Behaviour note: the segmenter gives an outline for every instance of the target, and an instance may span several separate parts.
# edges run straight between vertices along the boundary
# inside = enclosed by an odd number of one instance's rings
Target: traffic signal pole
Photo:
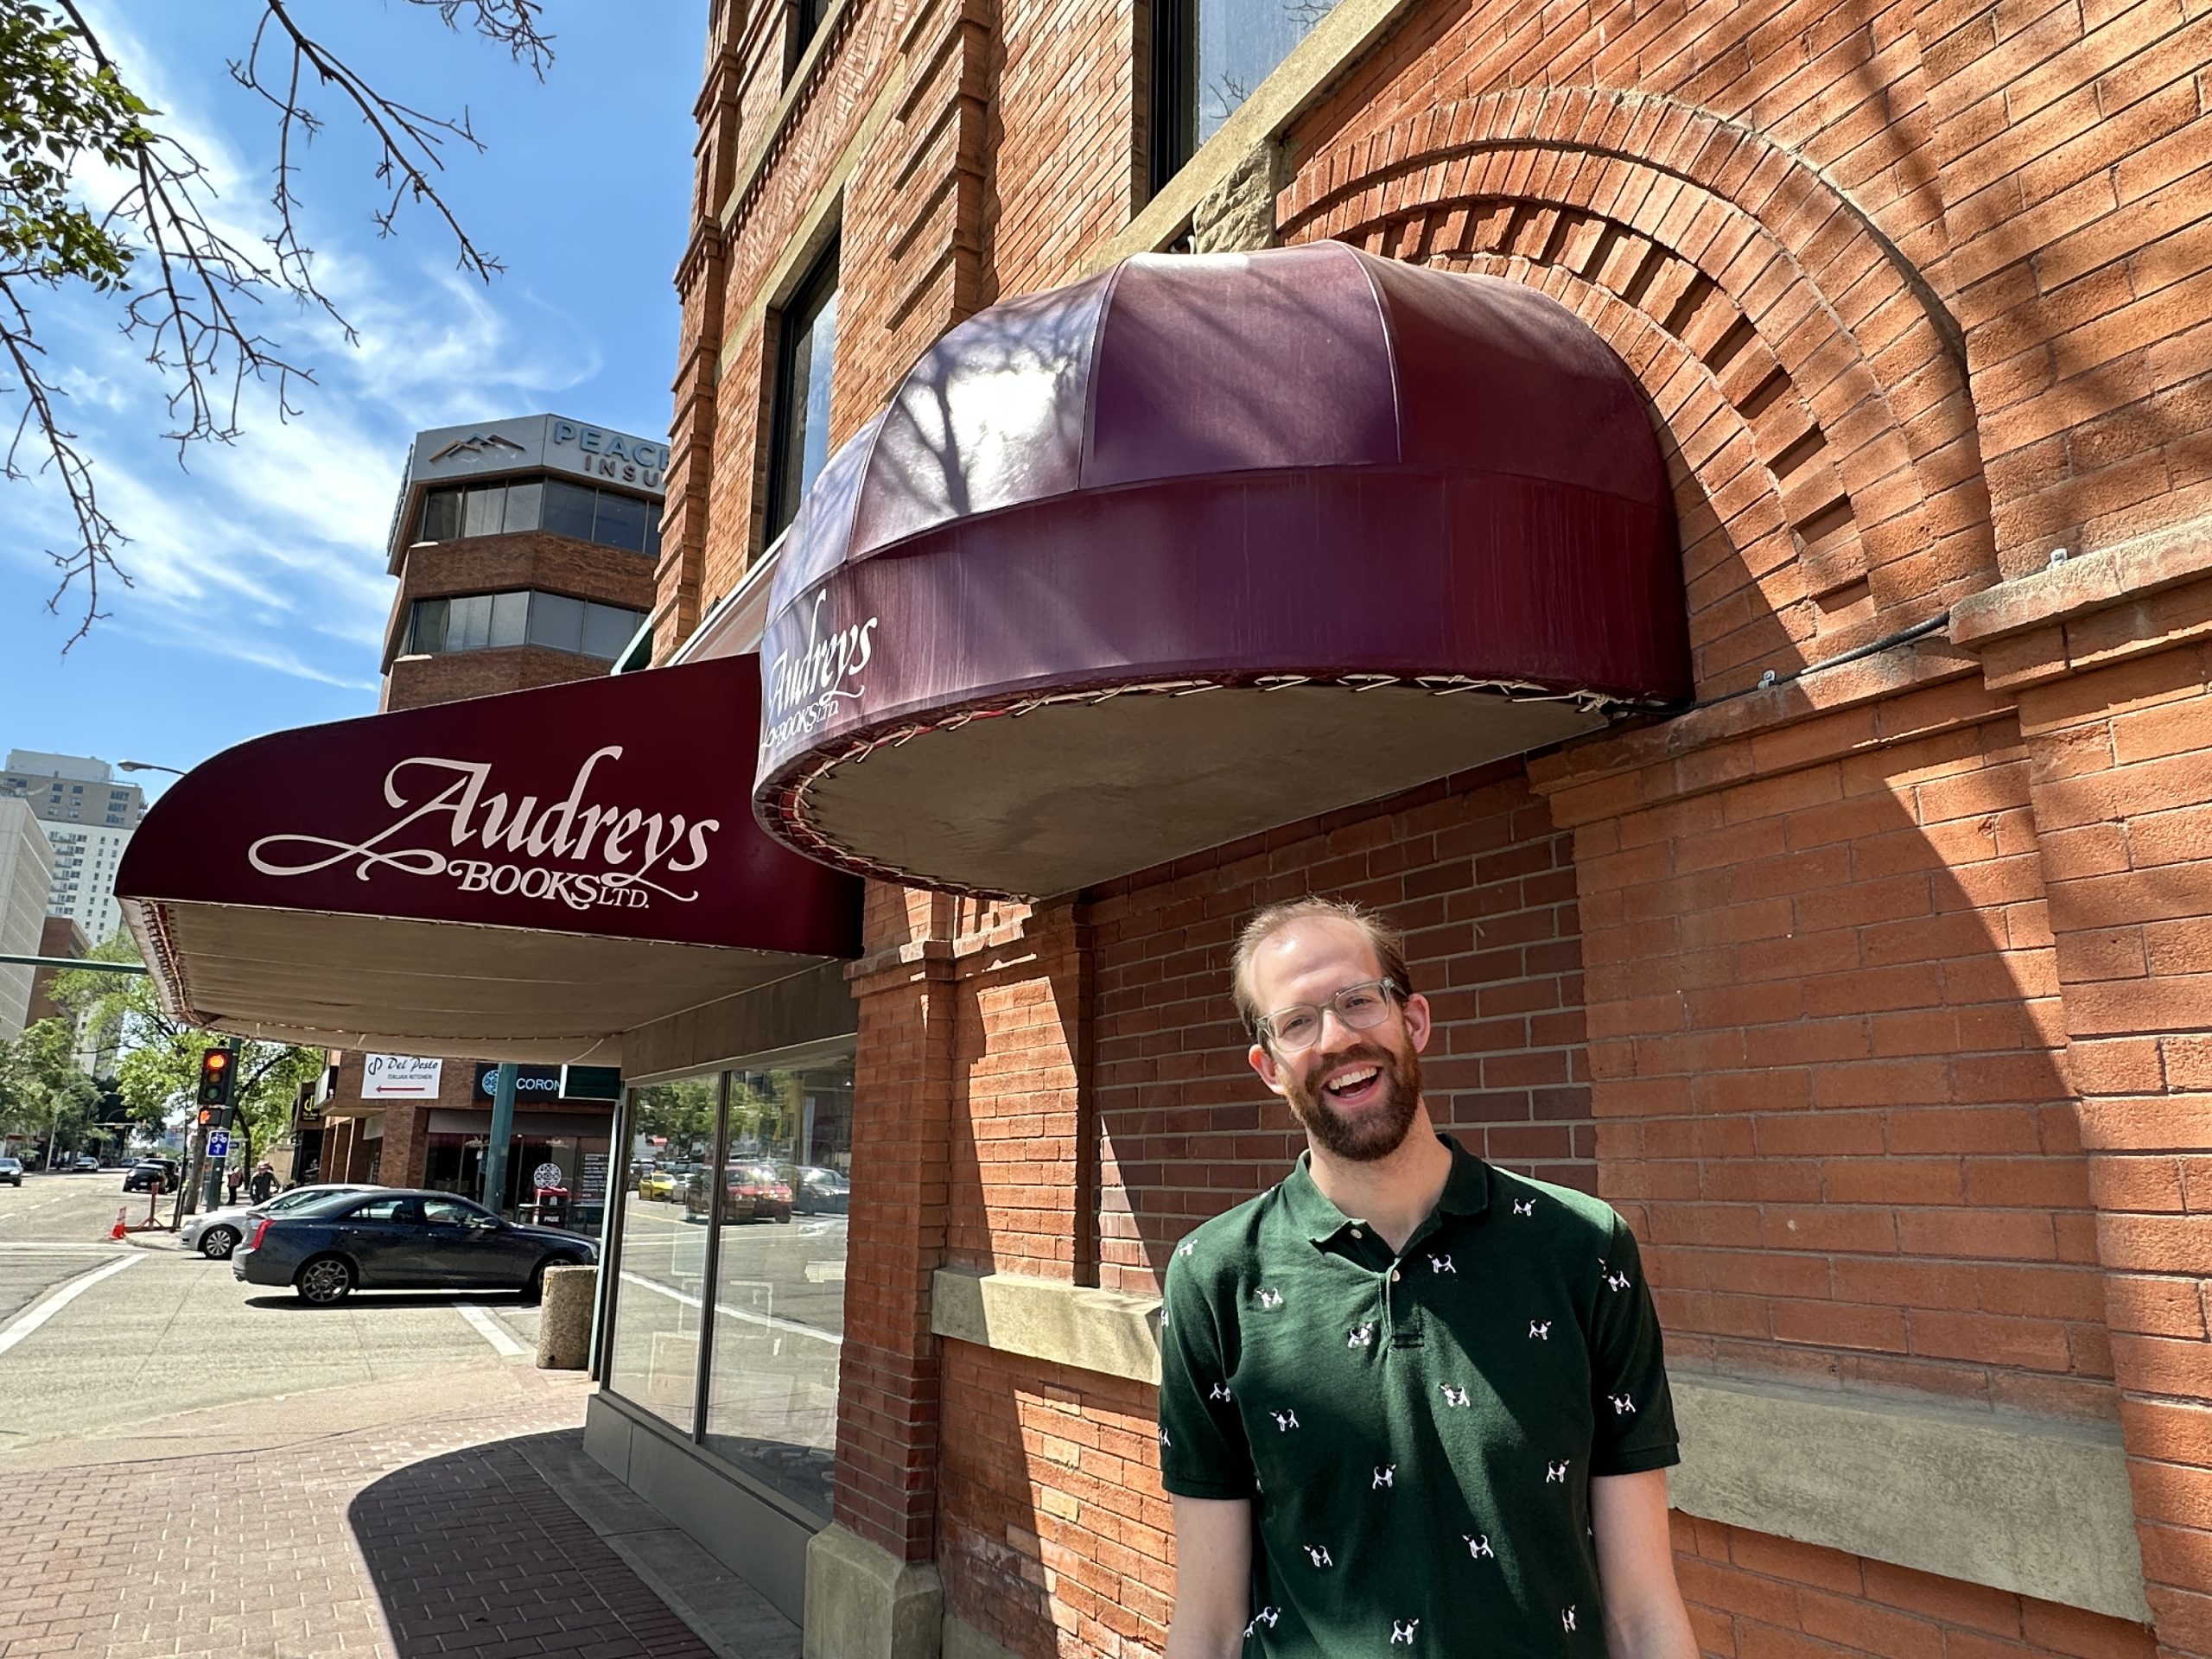
[[[223,1048],[203,1051],[196,1100],[198,1128],[193,1173],[183,1185],[186,1192],[199,1196],[210,1211],[219,1206],[224,1164],[228,1160],[207,1157],[209,1134],[214,1129],[228,1130],[234,1113],[240,1039],[232,1036]]]

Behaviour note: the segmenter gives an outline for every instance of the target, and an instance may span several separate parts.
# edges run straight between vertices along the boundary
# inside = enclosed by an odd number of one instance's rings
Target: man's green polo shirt
[[[1439,1205],[1399,1255],[1321,1194],[1305,1159],[1268,1192],[1205,1224],[1175,1249],[1166,1280],[1160,1416],[1163,1484],[1171,1494],[1253,1501],[1252,1618],[1245,1651],[1284,1656],[1595,1656],[1606,1652],[1588,1500],[1589,1478],[1659,1469],[1679,1461],[1659,1326],[1630,1230],[1602,1200],[1491,1167],[1444,1135],[1454,1161]]]

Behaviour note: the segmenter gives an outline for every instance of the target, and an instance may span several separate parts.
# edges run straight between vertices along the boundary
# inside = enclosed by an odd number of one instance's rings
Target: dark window
[[[493,603],[492,594],[456,597],[449,601],[445,650],[456,652],[483,648],[489,644]]]
[[[506,502],[504,526],[507,532],[534,530],[541,526],[543,484],[541,480],[532,480],[512,483],[506,486]]]
[[[644,550],[646,523],[646,503],[636,498],[602,492],[599,493],[592,539],[601,544],[640,553]]]
[[[1150,183],[1155,192],[1184,165],[1332,9],[1334,0],[1152,0],[1151,109],[1148,124]]]
[[[543,594],[533,596],[529,623],[529,643],[573,652],[582,651],[585,602],[572,598]]]
[[[615,607],[591,602],[585,608],[582,649],[584,654],[609,661],[618,657],[638,627],[643,613]]]
[[[581,540],[591,539],[597,493],[589,487],[549,479],[544,484],[541,524],[545,531]]]
[[[414,606],[407,649],[412,654],[432,654],[444,651],[448,603],[443,599],[417,601]]]
[[[524,590],[491,595],[491,618],[487,645],[494,647],[522,645],[525,641],[528,615],[531,607],[532,595]]]
[[[495,486],[471,488],[467,493],[461,535],[471,537],[499,534],[504,528],[505,486]]]
[[[459,537],[464,491],[457,488],[430,491],[423,499],[417,538],[419,542],[434,543],[454,539]]]
[[[833,376],[838,296],[838,245],[834,241],[815,264],[784,308],[780,330],[778,374],[772,412],[771,473],[766,527],[766,538],[772,542],[790,523],[827,457],[830,389]]]
[[[343,1219],[358,1222],[390,1222],[409,1219],[413,1201],[402,1198],[377,1199],[359,1205],[345,1213]]]
[[[794,71],[830,9],[831,0],[791,0],[791,16],[786,59],[786,77]]]

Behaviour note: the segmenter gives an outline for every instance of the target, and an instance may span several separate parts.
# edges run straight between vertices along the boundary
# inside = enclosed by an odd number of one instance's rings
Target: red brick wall
[[[1584,1062],[1581,965],[1568,847],[1514,762],[1363,808],[1348,810],[1116,882],[1090,894],[1085,911],[1096,938],[1096,1094],[1101,1159],[1100,1281],[1106,1287],[1155,1294],[1169,1248],[1193,1225],[1277,1181],[1305,1143],[1289,1112],[1253,1075],[1227,987],[1236,931],[1260,905],[1319,891],[1370,903],[1406,934],[1409,966],[1440,1026],[1422,1067],[1433,1116],[1475,1152],[1520,1170],[1591,1189],[1599,1177]]]
[[[2019,691],[2036,814],[2045,836],[2053,931],[2091,1185],[2097,1199],[2112,1346],[2133,1473],[2148,1592],[2167,1639],[2212,1653],[2212,1342],[2207,1341],[2212,1279],[2212,650],[2195,642]],[[2187,603],[2191,632],[2212,629],[2212,585],[2170,597]],[[2096,648],[2095,619],[2070,632],[2076,654]]]
[[[1881,1656],[1886,1659],[2030,1659],[2030,1656],[2063,1655],[2082,1659],[2152,1659],[2157,1647],[2148,1630],[2138,1625],[2041,1600],[1675,1514],[1674,1520],[1676,1569],[1702,1653],[1722,1659],[1810,1659],[1847,1652]]]
[[[1154,1391],[1147,1386],[1060,1366],[1024,1361],[955,1341],[944,1344],[945,1402],[938,1561],[949,1610],[1018,1656],[1157,1654],[1164,1643],[1172,1590],[1169,1506],[1158,1484]]]
[[[1642,1236],[1674,1353],[1689,1363],[2108,1419],[2113,1411],[2093,1211],[2063,1059],[2056,980],[2028,788],[2028,760],[2014,721],[1973,682],[1955,682],[1753,739],[1596,778],[1602,745],[1541,769],[1555,811],[1577,827],[1602,1179]]]

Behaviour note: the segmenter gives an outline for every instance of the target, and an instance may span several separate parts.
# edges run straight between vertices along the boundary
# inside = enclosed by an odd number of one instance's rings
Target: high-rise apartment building
[[[118,782],[110,764],[99,759],[12,749],[0,782],[0,795],[22,798],[43,824],[54,854],[53,878],[47,912],[74,921],[95,944],[111,938],[121,924],[121,914],[113,896],[115,872],[145,808],[144,792],[137,785]]]
[[[0,954],[28,956],[39,953],[46,915],[46,896],[52,885],[54,857],[42,825],[22,801],[0,796]],[[34,970],[30,966],[0,963],[0,1040],[17,1036],[25,1027],[33,990]]]

